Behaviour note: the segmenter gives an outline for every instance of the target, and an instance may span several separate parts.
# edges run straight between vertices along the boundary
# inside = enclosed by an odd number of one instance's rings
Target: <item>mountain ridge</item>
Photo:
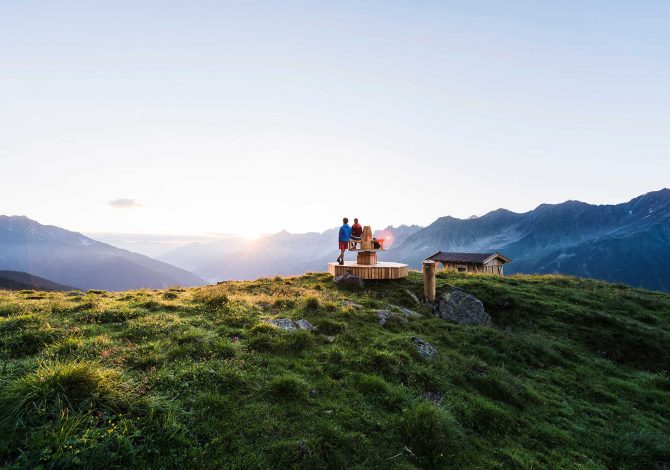
[[[126,290],[144,287],[153,288],[167,287],[171,285],[182,285],[191,286],[204,284],[204,280],[184,270],[146,256],[94,240],[79,233],[54,226],[41,224],[25,216],[0,216],[0,268],[10,270],[26,272],[63,284],[82,289]]]
[[[662,290],[670,290],[670,276],[657,264],[670,264],[670,252],[667,241],[670,235],[670,189],[664,188],[637,197],[620,204],[595,205],[573,200],[555,204],[541,204],[531,211],[519,213],[498,209],[475,219],[440,218],[404,241],[396,250],[400,260],[418,267],[420,260],[438,251],[500,251],[514,260],[505,270],[510,273],[558,273],[590,277],[596,272],[599,279],[617,282],[625,282],[634,286]],[[620,269],[618,260],[626,259],[625,269]]]

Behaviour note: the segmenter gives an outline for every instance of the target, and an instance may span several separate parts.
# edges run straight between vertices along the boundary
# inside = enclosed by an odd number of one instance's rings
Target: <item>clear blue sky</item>
[[[453,2],[384,2],[61,1],[2,0],[0,12],[0,214],[25,214],[40,221],[82,231],[191,234],[322,230],[337,225],[342,215],[357,216],[376,227],[401,223],[427,224],[443,214],[465,217],[502,207],[524,212],[541,203],[573,199],[612,204],[670,184],[670,8],[669,1]]]

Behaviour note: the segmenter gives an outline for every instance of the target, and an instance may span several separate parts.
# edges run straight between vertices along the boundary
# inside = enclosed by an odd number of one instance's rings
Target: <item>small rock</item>
[[[431,344],[422,339],[415,337],[410,338],[416,347],[417,351],[422,358],[430,360],[434,359],[437,356],[438,352]]]
[[[311,324],[308,320],[304,319],[300,319],[295,322],[295,324],[298,329],[307,330],[315,330],[316,328],[315,326]]]
[[[390,305],[390,307],[397,310],[406,317],[411,318],[419,318],[423,316],[419,313],[407,308],[399,306],[394,305]]]
[[[326,340],[330,343],[334,342],[335,340],[335,336],[325,336]]]
[[[435,315],[447,320],[462,324],[477,325],[491,325],[491,317],[485,312],[483,304],[479,299],[457,287],[450,286],[449,290],[441,294],[431,306]]]
[[[302,441],[298,441],[297,446],[298,444],[298,448],[301,453],[304,453],[308,451],[308,447],[306,443],[305,442],[301,440]]]
[[[414,293],[407,289],[405,289],[405,291],[415,303],[416,305],[420,305],[421,303],[418,297]]]
[[[297,329],[296,323],[292,320],[287,318],[282,318],[278,319],[273,319],[267,320],[267,323],[271,324],[281,329],[288,331],[293,331]]]
[[[428,401],[432,402],[439,405],[443,403],[444,397],[443,393],[437,392],[430,392],[430,391],[424,393],[423,398]]]
[[[362,309],[363,307],[363,305],[357,303],[349,300],[346,300],[343,302],[345,306],[348,306],[357,309]]]
[[[396,313],[389,310],[377,310],[376,313],[377,317],[379,320],[379,325],[383,325],[393,318],[396,318],[402,321],[407,321],[405,317],[401,316]]]
[[[357,288],[363,288],[363,280],[358,276],[353,275],[349,273],[346,273],[335,276],[332,281],[339,286]]]
[[[393,313],[387,310],[378,310],[376,313],[380,325],[384,325],[393,315]]]

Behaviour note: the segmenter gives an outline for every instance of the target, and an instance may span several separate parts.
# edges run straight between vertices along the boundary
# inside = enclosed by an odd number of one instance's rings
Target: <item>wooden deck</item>
[[[334,276],[347,273],[358,276],[362,279],[371,280],[384,280],[405,278],[408,274],[409,268],[407,264],[392,262],[379,262],[374,265],[360,265],[353,261],[345,261],[344,265],[340,265],[336,262],[332,262],[328,264],[328,273]]]

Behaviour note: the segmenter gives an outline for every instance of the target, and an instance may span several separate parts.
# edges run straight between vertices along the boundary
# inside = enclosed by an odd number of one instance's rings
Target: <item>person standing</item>
[[[354,223],[351,227],[351,240],[354,244],[354,248],[356,248],[356,244],[361,242],[362,236],[363,228],[359,223],[358,218],[354,218]]]
[[[336,261],[341,265],[345,264],[344,263],[344,255],[345,251],[348,247],[349,242],[351,237],[351,228],[348,224],[348,218],[344,217],[343,220],[343,225],[340,227],[339,232],[338,240],[339,244],[340,254]]]

